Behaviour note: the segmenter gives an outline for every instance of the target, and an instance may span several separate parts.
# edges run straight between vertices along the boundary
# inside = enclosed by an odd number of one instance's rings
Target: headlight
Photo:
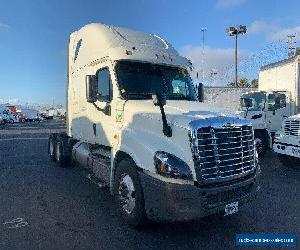
[[[158,173],[159,174],[166,177],[175,178],[179,179],[192,180],[192,174],[190,169],[188,165],[183,161],[177,157],[171,154],[161,151],[159,151],[155,153],[154,158],[154,162],[156,169]]]

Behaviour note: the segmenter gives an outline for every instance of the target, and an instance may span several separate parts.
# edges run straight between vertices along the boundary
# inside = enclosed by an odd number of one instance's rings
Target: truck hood
[[[238,117],[235,114],[225,109],[216,107],[209,104],[192,101],[179,100],[168,100],[166,105],[164,106],[168,122],[170,125],[188,128],[189,123],[194,120],[204,119],[223,116],[224,117]],[[154,106],[152,100],[130,100],[126,102],[124,109],[125,108],[127,114],[131,113],[132,119],[137,116],[141,116],[161,121],[161,115],[160,110],[158,106]]]
[[[300,120],[300,114],[296,114],[296,115],[291,116],[286,119],[290,120]]]

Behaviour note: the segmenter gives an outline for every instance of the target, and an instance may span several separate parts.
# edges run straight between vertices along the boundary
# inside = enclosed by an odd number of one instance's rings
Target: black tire
[[[268,141],[266,137],[263,133],[257,132],[255,132],[254,137],[255,142],[256,146],[257,154],[258,152],[258,156],[261,160],[265,154],[268,148]]]
[[[72,167],[71,160],[72,149],[67,136],[63,134],[64,135],[58,135],[56,139],[55,148],[55,157],[56,161],[60,167]]]
[[[12,119],[10,119],[9,123],[12,124],[14,124],[14,120]]]
[[[120,214],[124,221],[134,228],[140,228],[145,225],[146,221],[145,207],[144,202],[143,192],[139,177],[135,163],[131,160],[125,159],[118,163],[117,169],[115,175],[114,188],[114,192],[115,202]],[[127,187],[125,181],[131,179],[134,189],[130,196],[134,197],[135,203],[134,201],[134,206],[127,205],[127,204],[124,200],[128,199],[129,192]],[[132,204],[131,201],[129,201],[129,204]],[[125,196],[127,191],[127,197]]]
[[[300,159],[299,159],[295,157],[290,156],[281,154],[278,154],[278,156],[279,160],[284,167],[291,168],[298,168],[300,165]]]
[[[55,143],[56,145],[55,135],[51,134],[49,137],[48,144],[48,154],[51,160],[52,161],[56,161],[55,154]]]

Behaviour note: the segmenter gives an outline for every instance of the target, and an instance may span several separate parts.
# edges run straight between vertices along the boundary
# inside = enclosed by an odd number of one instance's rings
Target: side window
[[[110,102],[112,97],[112,85],[110,75],[108,68],[104,68],[100,70],[99,70],[97,74],[97,81],[98,85],[97,92],[97,98],[99,101]]]
[[[280,105],[279,103],[280,108],[282,108],[286,107],[286,98],[285,94],[279,94],[279,99]]]
[[[174,79],[171,84],[172,84],[172,90],[171,94],[187,96],[189,93],[189,88],[188,90],[187,85],[185,81],[179,80]]]
[[[274,94],[269,94],[268,97],[268,110],[273,111],[277,110],[278,109],[286,107],[286,98],[285,94],[276,93]]]
[[[77,43],[74,56],[74,62],[75,62],[78,56],[79,51],[82,43],[82,39],[80,39]]]

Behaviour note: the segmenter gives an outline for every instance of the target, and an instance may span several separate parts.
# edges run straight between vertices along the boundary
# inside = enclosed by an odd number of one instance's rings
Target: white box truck
[[[227,115],[221,110],[198,101],[189,72],[191,64],[186,58],[180,56],[170,44],[159,36],[101,24],[90,24],[70,34],[68,64],[67,111],[67,134],[52,134],[49,139],[49,156],[61,166],[69,166],[70,160],[83,166],[90,172],[89,177],[101,182],[102,186],[109,186],[111,194],[115,197],[116,207],[126,222],[133,226],[141,226],[146,218],[159,221],[178,221],[195,219],[215,213],[231,214],[237,212],[239,207],[254,199],[259,188],[259,179],[260,171],[254,146],[253,131],[250,122],[234,115]],[[199,90],[199,98],[202,102],[202,92]]]
[[[279,159],[284,166],[291,167],[300,167],[300,114],[289,117],[283,121],[281,129],[276,132],[273,146],[273,150],[278,154]]]
[[[258,91],[253,91],[247,92],[241,95],[240,110],[240,114],[245,118],[249,119],[253,125],[255,136],[255,140],[259,156],[263,156],[268,147],[272,147],[272,140],[274,137],[276,131],[281,128],[282,121],[286,118],[299,112],[299,67],[300,57],[296,55],[295,57],[261,67],[259,73],[259,80]]]

